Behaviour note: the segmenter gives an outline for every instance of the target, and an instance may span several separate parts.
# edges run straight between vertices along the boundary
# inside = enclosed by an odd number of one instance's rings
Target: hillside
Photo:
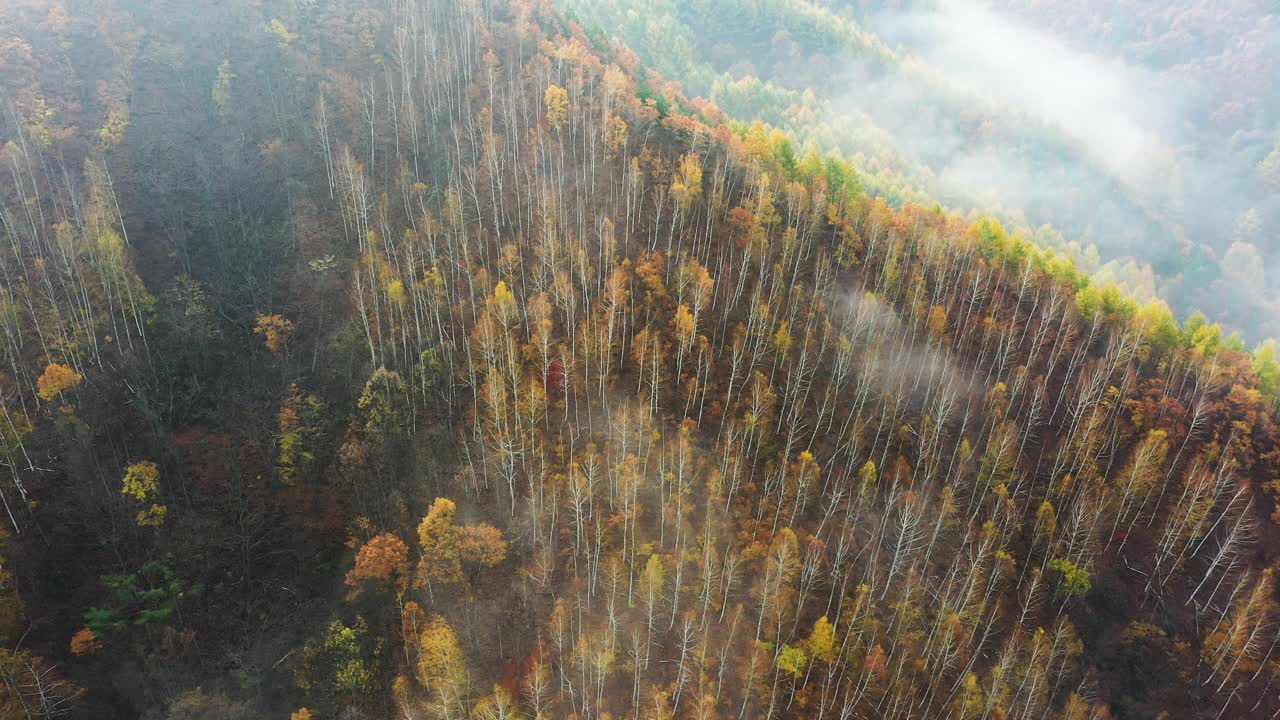
[[[903,2],[794,0],[742,1],[561,0],[561,5],[599,33],[619,35],[644,61],[746,123],[757,117],[825,150],[841,152],[869,172],[867,190],[896,206],[910,201],[994,214],[1041,245],[1072,255],[1078,266],[1101,283],[1115,282],[1141,299],[1164,298],[1180,318],[1200,309],[1245,335],[1251,344],[1280,335],[1278,293],[1274,238],[1280,226],[1280,195],[1269,167],[1280,167],[1280,120],[1270,93],[1276,48],[1274,10],[1251,1],[1158,3],[1047,3],[938,0]]]
[[[0,300],[4,561],[0,581],[0,718],[817,718],[1244,718],[1280,713],[1276,581],[1280,371],[1270,345],[1249,356],[1200,315],[1180,327],[1161,303],[1138,304],[992,219],[868,195],[874,173],[727,114],[543,1],[214,2],[176,12],[158,1],[100,0],[90,9],[24,0],[0,6]]]

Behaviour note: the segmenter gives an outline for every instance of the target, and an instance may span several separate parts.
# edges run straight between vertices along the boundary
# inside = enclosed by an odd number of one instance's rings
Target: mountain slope
[[[80,717],[555,717],[1020,717],[1269,716],[1275,706],[1272,482],[1280,478],[1280,438],[1259,373],[1207,323],[1179,329],[1166,314],[1086,284],[1070,263],[1010,235],[998,224],[868,198],[849,164],[814,154],[797,159],[786,137],[731,125],[725,114],[642,69],[629,49],[597,43],[542,3],[220,3],[178,19],[158,4],[105,2],[93,20],[15,4],[5,11],[40,77],[19,77],[7,64],[4,197],[4,462],[14,481],[1,490],[11,517],[4,607],[26,606],[5,623],[5,713],[52,698]]]
[[[1200,308],[1254,341],[1276,335],[1275,276],[1264,271],[1277,260],[1270,244],[1280,205],[1265,168],[1279,130],[1263,91],[1275,17],[1252,3],[1227,3],[1213,10],[1135,3],[1111,13],[1112,32],[1091,46],[1062,27],[1064,17],[1082,16],[1076,27],[1098,26],[1098,15],[1087,4],[1071,10],[1025,3],[937,2],[664,2],[564,0],[561,4],[590,26],[621,36],[648,64],[683,82],[690,95],[707,96],[740,121],[759,117],[807,143],[842,152],[869,171],[868,191],[896,205],[929,197],[951,207],[993,212],[1046,247],[1069,254],[1099,282],[1117,282],[1141,299],[1164,298],[1181,318]],[[1215,33],[1185,31],[1204,14],[1228,17],[1231,27],[1252,27],[1231,50],[1221,50]],[[1133,52],[1133,36],[1150,36],[1202,62],[1175,65]],[[1185,32],[1161,32],[1165,19]]]

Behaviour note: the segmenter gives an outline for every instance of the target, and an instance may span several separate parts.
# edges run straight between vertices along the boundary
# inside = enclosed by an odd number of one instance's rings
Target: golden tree
[[[159,495],[159,468],[153,461],[141,461],[129,465],[122,480],[121,493],[141,503],[151,503],[149,507],[145,507],[136,514],[135,521],[139,527],[157,527],[162,525],[167,515],[167,506],[153,502]]]
[[[806,646],[811,657],[824,663],[832,663],[836,657],[837,645],[833,627],[826,616],[822,616],[814,624],[810,635],[806,641]]]
[[[464,690],[467,682],[467,674],[463,654],[455,632],[443,617],[434,615],[420,633],[418,644],[417,678],[422,685],[443,699],[457,696]]]
[[[57,363],[49,364],[37,381],[37,393],[39,397],[47,401],[53,400],[64,392],[77,386],[82,382],[83,376],[68,366]]]
[[[491,567],[506,559],[507,544],[500,530],[488,524],[458,525],[454,523],[456,504],[447,498],[437,498],[417,528],[422,556],[418,569],[417,582],[429,586],[434,582],[451,583],[463,580],[463,563],[472,563]]]
[[[122,480],[122,493],[142,502],[152,499],[158,492],[158,486],[159,472],[157,464],[151,461],[140,461],[129,465],[126,469],[126,473]]]
[[[569,99],[567,91],[561,86],[553,84],[546,88],[544,95],[544,102],[546,106],[547,120],[553,128],[558,129],[568,122],[569,114]]]
[[[277,353],[286,345],[293,328],[293,322],[278,314],[257,314],[257,323],[254,333],[263,336],[265,345],[270,352]]]

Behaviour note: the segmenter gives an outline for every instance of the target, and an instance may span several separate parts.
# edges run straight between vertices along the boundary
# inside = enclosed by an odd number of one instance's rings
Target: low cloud
[[[1179,268],[1194,263],[1195,245],[1211,248],[1209,256],[1222,258],[1231,242],[1231,225],[1251,207],[1262,207],[1264,217],[1275,215],[1280,195],[1264,195],[1254,167],[1233,156],[1230,139],[1212,127],[1198,126],[1194,118],[1208,91],[1177,73],[1161,73],[1112,57],[1075,48],[1053,34],[1007,16],[976,0],[940,0],[929,10],[885,10],[863,18],[863,24],[909,58],[887,73],[857,58],[847,61],[831,108],[847,116],[864,112],[892,134],[895,152],[932,169],[935,195],[950,205],[1024,212],[1030,224],[1052,223],[1065,231],[1067,239],[1097,244],[1104,259]],[[1181,314],[1191,311],[1206,289],[1186,287],[1175,301]],[[1276,242],[1256,241],[1262,263],[1275,263]],[[1129,284],[1150,285],[1150,267],[1140,268]],[[1266,274],[1274,287],[1277,272]]]
[[[891,42],[901,42],[964,91],[1008,104],[1013,110],[1058,127],[1086,145],[1092,157],[1121,178],[1134,183],[1156,179],[1177,152],[1172,139],[1183,129],[1186,108],[1184,91],[1168,86],[1159,75],[1121,61],[1075,50],[1052,35],[1015,22],[971,0],[941,0],[934,11],[879,16],[878,29]]]

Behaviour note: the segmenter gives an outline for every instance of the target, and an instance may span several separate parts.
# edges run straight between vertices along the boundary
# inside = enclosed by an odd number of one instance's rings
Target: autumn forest
[[[919,192],[888,197],[877,169],[700,95],[573,10],[546,0],[251,0],[171,5],[147,0],[6,0],[0,11],[0,719],[583,720],[869,719],[1065,720],[1280,718],[1280,369],[1274,341],[1247,347],[1231,327],[1096,280],[1074,259],[993,213],[955,211]]]

